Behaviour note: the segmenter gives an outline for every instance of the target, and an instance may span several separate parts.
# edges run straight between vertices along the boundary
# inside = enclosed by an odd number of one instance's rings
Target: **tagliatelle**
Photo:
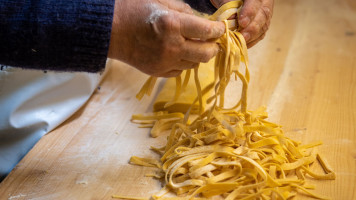
[[[183,83],[177,79],[173,78],[168,79],[162,89],[165,92],[160,92],[157,97],[153,105],[153,111],[156,112],[161,111],[176,112],[180,112],[184,113],[192,106],[191,110],[193,114],[199,113],[199,106],[198,102],[192,104],[197,95],[197,90],[195,89],[194,73],[191,73],[191,70],[187,70],[180,75],[184,78]],[[215,62],[212,60],[208,63],[204,64],[204,67],[201,67],[199,73],[199,78],[201,81],[201,87],[205,88],[212,82],[214,81],[214,69],[210,67]],[[213,91],[209,91],[209,94],[203,95],[202,98],[202,109],[205,109],[207,97]],[[174,99],[171,98],[175,95]]]
[[[227,3],[214,14],[211,19],[224,21],[226,26],[226,33],[218,41],[222,49],[215,58],[214,69],[214,77],[211,82],[205,82],[202,88],[198,75],[198,67],[194,69],[194,74],[197,96],[189,96],[183,104],[189,104],[189,109],[183,106],[178,107],[177,113],[157,112],[147,116],[135,115],[131,118],[136,121],[148,122],[155,121],[151,134],[156,137],[166,130],[170,132],[165,146],[161,148],[152,147],[153,150],[161,156],[160,160],[132,157],[129,163],[145,166],[157,167],[161,172],[150,176],[165,178],[165,187],[151,198],[155,199],[209,199],[215,197],[227,199],[289,199],[301,192],[312,197],[320,199],[328,199],[310,191],[314,187],[306,183],[308,178],[331,180],[335,178],[335,174],[328,165],[316,151],[315,146],[321,145],[321,142],[304,145],[285,136],[280,126],[266,120],[267,114],[266,109],[262,107],[254,111],[247,110],[247,91],[249,79],[247,48],[242,35],[236,30],[230,31],[227,19],[233,14],[239,11],[242,4],[241,0]],[[224,108],[224,102],[225,90],[232,76],[241,80],[242,84],[241,96],[233,108]],[[182,83],[181,78],[176,79],[177,87],[175,96],[171,95],[171,101],[164,100],[166,107],[173,106],[179,101],[179,95],[184,94],[184,89],[189,90],[195,89],[187,84],[188,75]],[[151,77],[145,84],[138,95],[149,94],[156,79]],[[310,164],[318,162],[325,173],[319,174],[311,171]],[[188,119],[196,102],[200,106],[194,109],[199,114],[191,124]],[[202,105],[204,101],[210,102],[211,106],[205,110]],[[166,197],[169,192],[176,194],[176,197]],[[241,71],[241,63],[245,64]],[[206,100],[204,95],[209,96]]]

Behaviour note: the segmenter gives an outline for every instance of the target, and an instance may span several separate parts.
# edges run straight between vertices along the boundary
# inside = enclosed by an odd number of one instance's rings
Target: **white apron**
[[[46,72],[38,70],[27,70],[9,67],[4,67],[0,72],[0,179],[11,171],[14,167],[36,143],[41,137],[53,129],[64,121],[80,108],[89,98],[98,85],[102,75],[98,74],[81,72]]]

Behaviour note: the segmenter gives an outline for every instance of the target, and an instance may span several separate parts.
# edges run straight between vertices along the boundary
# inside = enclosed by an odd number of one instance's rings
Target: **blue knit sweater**
[[[103,69],[106,61],[110,38],[112,21],[114,6],[114,0],[0,0],[0,65],[7,65],[17,67],[46,70],[69,71],[76,71],[97,72]],[[186,0],[192,7],[201,11],[212,11],[213,7],[208,0]]]
[[[3,65],[26,68],[45,70],[99,72],[104,68],[107,56],[109,44],[114,6],[114,0],[0,0],[0,68]],[[185,0],[195,9],[211,13],[214,9],[208,0]],[[0,182],[3,179],[7,172],[0,171]],[[21,154],[16,156],[20,158],[24,155],[21,149]],[[8,166],[17,164],[11,162]],[[18,140],[23,140],[23,136]],[[32,134],[29,131],[27,135]],[[29,147],[20,147],[23,148],[31,148]]]
[[[109,44],[114,6],[114,0],[0,0],[0,64],[28,68],[57,70],[68,71],[81,71],[96,72],[101,70],[105,64]]]

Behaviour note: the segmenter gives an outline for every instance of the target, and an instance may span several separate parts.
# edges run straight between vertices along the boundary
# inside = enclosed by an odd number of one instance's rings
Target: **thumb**
[[[223,22],[220,22],[208,20],[203,18],[192,15],[191,15],[184,14],[180,15],[180,31],[182,35],[186,38],[193,39],[199,39],[204,41],[221,37],[225,32],[225,26]]]

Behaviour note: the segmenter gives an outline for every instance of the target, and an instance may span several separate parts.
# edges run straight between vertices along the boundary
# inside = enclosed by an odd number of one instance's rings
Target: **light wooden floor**
[[[262,105],[267,105],[270,116],[269,120],[281,124],[289,137],[306,143],[320,140],[325,143],[319,149],[337,173],[337,179],[333,181],[312,181],[317,187],[315,191],[333,199],[347,200],[356,199],[356,26],[356,0],[276,0],[273,20],[267,37],[255,47],[249,50],[251,73],[251,81],[249,94],[249,108],[254,109]],[[149,169],[128,165],[127,161],[131,155],[145,156],[151,155],[148,146],[163,144],[165,139],[153,139],[148,137],[148,130],[138,128],[129,122],[131,114],[149,111],[153,96],[140,103],[134,97],[146,76],[123,64],[114,62],[101,87],[84,107],[61,126],[43,138],[0,185],[0,199],[110,199],[112,194],[118,194],[142,197],[147,197],[160,188],[160,182],[143,176]],[[307,197],[300,196],[296,199],[304,199]]]

